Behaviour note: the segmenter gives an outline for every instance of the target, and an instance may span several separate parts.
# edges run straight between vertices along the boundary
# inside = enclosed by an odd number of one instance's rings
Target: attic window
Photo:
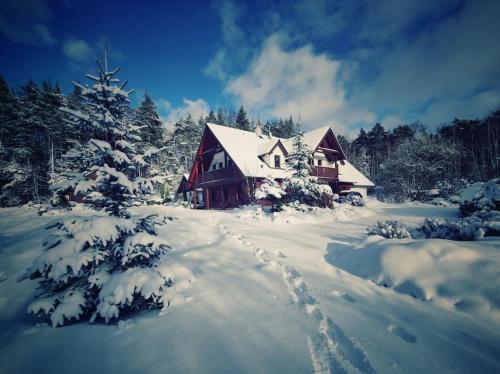
[[[219,170],[221,168],[223,168],[223,163],[221,162],[218,163],[219,167],[218,165]]]
[[[322,166],[322,161],[323,160],[319,159],[317,161],[317,166]]]
[[[280,156],[279,155],[275,155],[274,158],[274,167],[276,168],[280,168],[281,166]]]

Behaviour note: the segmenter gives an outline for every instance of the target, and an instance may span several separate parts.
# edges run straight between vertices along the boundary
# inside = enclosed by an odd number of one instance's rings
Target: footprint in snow
[[[308,343],[315,373],[351,373],[355,372],[370,373],[375,373],[364,351],[355,345],[346,335],[328,316],[321,320],[318,333],[308,339]]]
[[[350,294],[344,291],[334,290],[333,289],[332,294],[345,300],[351,303],[355,303],[356,301]]]
[[[281,251],[277,250],[273,251],[273,252],[278,258],[285,259],[286,257]]]
[[[409,333],[402,327],[397,325],[391,324],[387,327],[388,331],[393,334],[410,343],[416,343],[417,339],[417,337]]]

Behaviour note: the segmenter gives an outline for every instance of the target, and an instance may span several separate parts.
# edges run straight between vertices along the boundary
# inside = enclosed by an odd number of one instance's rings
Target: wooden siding
[[[317,166],[313,166],[313,169],[311,174],[320,178],[331,179],[338,179],[338,170],[337,168],[333,168]]]

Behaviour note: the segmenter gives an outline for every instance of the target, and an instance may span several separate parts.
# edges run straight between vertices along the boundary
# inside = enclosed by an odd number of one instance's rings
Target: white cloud
[[[77,62],[81,62],[89,60],[92,56],[91,50],[87,42],[81,39],[70,39],[63,44],[63,51],[66,56],[72,60]]]
[[[242,31],[237,24],[237,20],[241,14],[241,10],[237,4],[231,0],[219,0],[214,2],[214,7],[218,12],[221,18],[221,27],[222,33],[225,43],[232,45],[238,44],[240,42],[244,39],[244,35]]]
[[[374,120],[373,113],[354,108],[347,100],[340,73],[342,66],[341,62],[335,60],[324,54],[316,54],[310,45],[286,52],[281,47],[277,36],[271,36],[264,44],[260,54],[244,74],[229,81],[225,92],[232,95],[253,114],[276,117],[300,116],[305,128],[314,128],[326,125],[330,125],[340,130],[355,124],[368,123]]]
[[[156,101],[156,104],[159,111],[168,111],[172,110],[172,104],[168,100],[161,98]]]
[[[206,116],[210,109],[206,101],[202,99],[192,100],[187,99],[183,97],[183,106],[175,108],[172,108],[171,104],[166,100],[160,100],[159,104],[163,105],[163,107],[158,106],[160,111],[166,111],[169,113],[165,116],[162,116],[162,120],[168,124],[172,124],[176,122],[180,118],[186,117],[190,114],[194,120],[198,120],[199,116]]]
[[[225,81],[233,67],[238,65],[247,61],[251,52],[246,35],[238,25],[238,21],[245,9],[243,3],[232,0],[218,0],[213,3],[213,7],[217,13],[220,19],[220,25],[222,37],[222,43],[215,52],[215,54],[203,70],[206,75]]]
[[[226,79],[227,75],[225,71],[225,64],[227,60],[226,53],[226,49],[219,49],[214,56],[209,62],[207,66],[202,70],[206,75],[214,77],[219,79],[223,81]]]

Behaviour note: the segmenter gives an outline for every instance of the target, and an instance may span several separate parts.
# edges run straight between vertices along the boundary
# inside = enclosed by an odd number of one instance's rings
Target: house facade
[[[190,174],[184,178],[178,192],[198,207],[209,209],[225,209],[250,203],[254,192],[267,176],[280,181],[289,176],[292,172],[287,169],[285,160],[289,152],[293,151],[293,139],[285,139],[263,135],[258,127],[255,133],[209,123],[205,128]],[[356,172],[368,181],[368,185],[374,185],[349,163],[335,135],[329,126],[304,133],[303,142],[313,151],[312,164],[312,175],[316,176],[331,187],[334,192],[356,188]]]

